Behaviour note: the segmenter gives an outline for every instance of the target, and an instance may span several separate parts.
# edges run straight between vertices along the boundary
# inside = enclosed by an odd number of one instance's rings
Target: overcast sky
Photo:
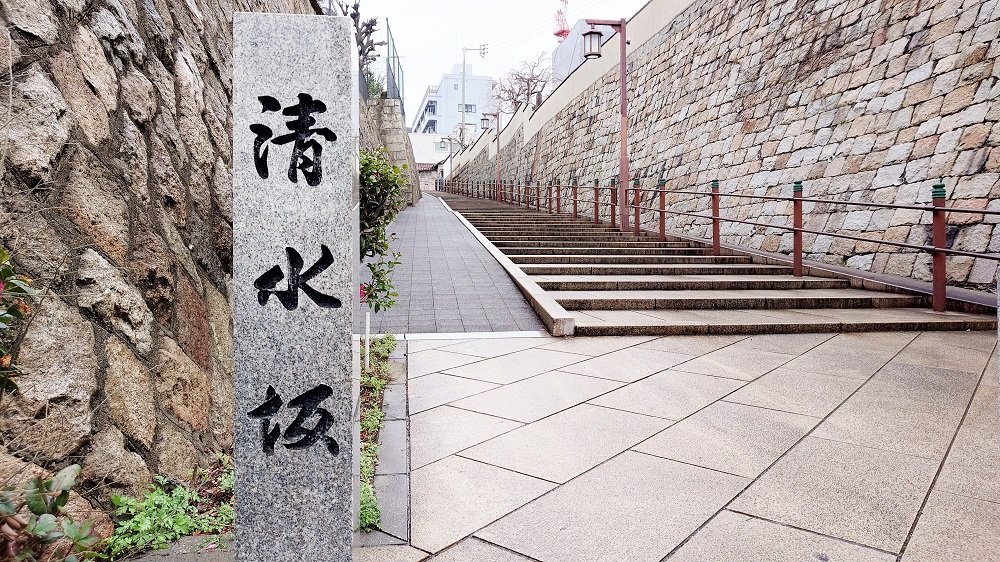
[[[555,35],[555,13],[562,5],[561,0],[360,0],[362,16],[380,18],[379,35],[384,37],[384,17],[388,16],[389,25],[396,42],[405,76],[405,102],[408,125],[417,110],[426,87],[438,84],[441,75],[450,71],[451,66],[462,61],[462,47],[477,47],[484,42],[489,47],[485,59],[473,52],[467,53],[468,72],[498,77],[525,60],[534,59],[542,52],[550,53],[558,44]],[[630,18],[648,0],[569,0],[567,19],[571,28],[579,18]],[[381,57],[378,62],[380,73],[384,73],[385,61]]]

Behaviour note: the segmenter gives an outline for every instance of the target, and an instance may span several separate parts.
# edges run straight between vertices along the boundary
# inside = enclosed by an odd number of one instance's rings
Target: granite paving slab
[[[588,359],[588,356],[540,349],[527,349],[506,355],[480,361],[476,363],[466,365],[446,370],[447,374],[500,384],[508,384],[552,370],[559,369],[578,362]]]
[[[837,539],[725,510],[717,515],[669,558],[670,562],[816,562],[822,561],[865,562],[895,562],[895,555]]]
[[[566,337],[544,345],[539,348],[593,356],[597,356],[621,349],[634,346],[653,339],[651,336],[604,336],[600,337]]]
[[[476,533],[478,537],[534,558],[548,562],[605,562],[610,561],[657,562],[723,506],[748,483],[746,479],[635,452],[625,452]]]
[[[632,382],[657,372],[663,371],[676,365],[694,359],[693,355],[678,353],[672,353],[635,347],[615,351],[562,368],[561,370],[584,375],[625,382]]]
[[[557,371],[551,371],[453,402],[453,406],[522,422],[530,423],[620,387],[624,383],[594,377],[590,377]]]
[[[726,401],[756,406],[817,417],[825,417],[860,387],[863,381],[837,376],[795,370],[785,367],[779,367],[726,397]]]
[[[481,357],[446,351],[439,349],[431,349],[426,351],[410,352],[408,356],[408,378],[413,379],[428,374],[442,371],[462,365],[482,360]]]
[[[680,421],[635,447],[637,451],[750,478],[756,477],[790,448],[803,436],[818,423],[818,419],[801,415],[719,401],[710,405],[689,417]]]
[[[984,377],[955,439],[936,484],[936,489],[954,494],[1000,503],[1000,478],[998,472],[1000,465],[1000,389],[986,384]]]
[[[671,370],[667,370],[631,384],[594,399],[590,403],[617,409],[674,420],[679,420],[695,412],[746,384],[737,380]]]
[[[975,389],[980,375],[969,372],[927,367],[917,368],[893,360],[884,367],[815,430],[814,436],[939,460],[943,459]]]
[[[451,456],[411,472],[412,510],[411,545],[430,552],[437,552],[552,489],[555,484],[476,461],[456,456]]]
[[[430,559],[434,562],[532,562],[532,560],[510,550],[484,541],[470,536]]]
[[[902,562],[977,562],[997,559],[1000,548],[1000,504],[956,495],[934,490],[922,512],[902,558]]]
[[[807,436],[757,480],[728,507],[732,510],[891,552],[899,552],[928,490],[939,463],[928,459]]]
[[[914,332],[903,332],[899,333],[856,333],[840,334],[786,363],[784,367],[802,372],[819,373],[864,380],[870,377],[911,342],[918,334]]]
[[[704,355],[680,365],[675,369],[689,372],[748,381],[753,380],[793,359],[796,355],[762,350],[745,346],[739,347],[735,344]]]
[[[498,386],[496,384],[438,373],[435,373],[409,381],[410,409],[411,415],[445,404],[449,402],[489,390]]]
[[[411,417],[410,422],[411,458],[412,467],[415,469],[522,426],[519,422],[457,408],[446,405],[421,412]]]
[[[586,404],[582,404],[497,437],[461,452],[463,456],[554,482],[563,483],[651,436],[673,423],[667,420]]]

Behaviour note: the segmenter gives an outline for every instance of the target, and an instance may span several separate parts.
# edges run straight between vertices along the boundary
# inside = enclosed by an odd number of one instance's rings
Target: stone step
[[[544,255],[599,255],[608,253],[608,248],[592,247],[550,247],[505,247],[503,251],[509,256]],[[681,243],[677,247],[655,248],[630,247],[626,249],[630,255],[708,255],[712,252],[710,248],[687,247]]]
[[[785,289],[836,289],[849,287],[848,280],[817,277],[796,277],[789,275],[652,275],[638,276],[616,275],[541,275],[531,277],[543,290],[552,291],[692,290],[762,290]]]
[[[571,235],[573,236],[595,234],[613,235],[616,236],[621,234],[612,230],[602,230],[576,226],[554,227],[540,227],[535,226],[523,228],[501,227],[481,227],[473,224],[483,234],[488,237],[501,237],[507,235],[513,235],[536,234],[550,236],[556,235],[563,236]]]
[[[604,241],[578,240],[576,241],[555,241],[560,247],[575,248],[587,248],[596,247],[613,249],[626,248],[672,248],[677,247],[675,242],[643,241],[630,241],[624,240]],[[545,248],[553,245],[554,241],[536,240],[489,240],[497,247],[503,249],[510,247],[524,248],[529,247]]]
[[[525,264],[518,267],[527,275],[627,275],[631,276],[648,275],[765,275],[772,274],[785,275],[791,273],[791,267],[785,266],[750,264],[649,264],[645,265],[623,264]]]
[[[516,264],[633,264],[637,265],[652,264],[701,264],[706,263],[729,264],[744,264],[752,262],[748,256],[679,255],[635,255],[628,253],[617,254],[551,255],[513,255],[508,257]]]
[[[568,310],[615,310],[768,309],[905,308],[924,305],[923,298],[915,296],[854,289],[783,289],[779,290],[732,291],[720,290],[572,291],[550,291],[546,293]]]
[[[632,235],[593,233],[595,234],[551,235],[538,235],[530,233],[525,233],[522,235],[506,234],[501,236],[487,237],[492,242],[517,242],[521,241],[526,242],[555,242],[559,243],[566,242],[632,242],[654,241],[655,239],[644,237],[636,237]]]
[[[570,311],[575,320],[575,336],[624,335],[743,334],[892,331],[996,330],[996,316],[952,312],[936,313],[927,308],[891,308],[887,309],[807,309],[761,310],[736,309],[726,310],[652,310],[638,311],[608,310]]]

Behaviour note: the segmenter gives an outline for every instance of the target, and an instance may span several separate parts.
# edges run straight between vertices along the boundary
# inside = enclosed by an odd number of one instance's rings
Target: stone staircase
[[[686,241],[661,241],[653,235],[623,234],[606,223],[598,225],[590,221],[449,194],[439,194],[444,199],[550,297],[574,318],[576,335],[636,335],[858,331],[996,329],[996,316],[957,312],[933,313],[926,295],[852,288],[848,278],[811,276],[793,277],[791,266],[758,264],[748,255],[712,256],[710,248]]]

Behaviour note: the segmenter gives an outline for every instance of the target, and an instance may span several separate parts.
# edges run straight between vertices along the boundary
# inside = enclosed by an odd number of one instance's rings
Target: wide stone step
[[[849,287],[848,281],[843,279],[804,276],[796,277],[789,275],[653,275],[637,276],[615,275],[540,275],[531,278],[545,291],[626,291],[649,290],[763,290],[786,289],[836,289]]]
[[[606,310],[570,311],[575,320],[575,336],[626,335],[744,334],[891,331],[996,330],[996,316],[952,312],[936,313],[927,308],[892,308],[888,309],[802,309],[768,310],[735,309],[729,310]]]
[[[528,234],[534,234],[550,236],[573,236],[599,234],[616,236],[621,233],[610,229],[604,230],[585,227],[572,226],[554,227],[540,227],[534,226],[521,228],[515,227],[481,227],[473,224],[482,233],[488,237],[498,236],[513,235],[517,236]]]
[[[644,275],[785,275],[792,273],[791,267],[771,265],[749,264],[648,264],[644,265],[626,264],[524,264],[519,266],[522,271],[529,275],[627,275],[631,276]]]
[[[503,252],[509,256],[544,255],[601,255],[609,253],[607,248],[591,247],[550,247],[504,247]],[[712,252],[710,248],[688,247],[681,243],[677,247],[659,248],[643,248],[629,247],[626,251],[631,255],[708,255]]]
[[[729,264],[743,264],[752,262],[748,256],[679,255],[636,255],[625,253],[620,254],[574,255],[514,255],[508,257],[516,264],[654,264],[701,264],[706,263]]]
[[[499,242],[586,242],[596,243],[597,242],[640,242],[653,240],[652,238],[640,237],[636,237],[632,235],[610,234],[601,234],[597,233],[591,234],[567,235],[538,235],[530,233],[526,233],[523,235],[507,235],[491,237],[487,237],[495,244]]]
[[[576,248],[584,248],[597,247],[611,249],[640,248],[672,248],[677,247],[676,242],[642,241],[631,241],[625,240],[603,241],[577,240],[575,241],[558,241],[559,247]],[[503,249],[510,247],[524,248],[529,247],[545,248],[553,246],[553,241],[537,240],[489,240],[497,247]]]
[[[770,309],[861,308],[899,308],[924,305],[923,298],[915,296],[854,289],[788,289],[784,290],[727,291],[723,290],[573,291],[551,291],[547,294],[568,310],[631,310],[706,309],[710,310],[727,309]]]

